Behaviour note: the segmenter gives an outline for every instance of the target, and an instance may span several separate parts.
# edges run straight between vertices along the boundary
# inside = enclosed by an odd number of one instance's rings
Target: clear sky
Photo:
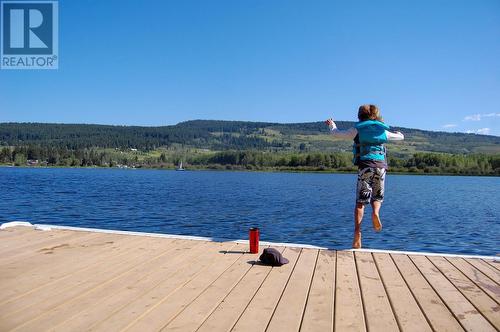
[[[239,0],[141,0],[61,0],[59,6],[59,69],[42,71],[0,70],[0,122],[41,122],[143,125],[165,125],[193,119],[241,120],[275,122],[304,122],[321,121],[331,116],[339,120],[355,120],[358,105],[365,103],[379,104],[387,124],[421,129],[500,134],[500,0],[343,1]]]

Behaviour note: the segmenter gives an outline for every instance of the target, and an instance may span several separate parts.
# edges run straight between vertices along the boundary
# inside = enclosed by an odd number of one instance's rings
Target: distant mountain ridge
[[[298,123],[278,123],[211,120],[191,120],[174,125],[153,127],[82,124],[11,123],[0,123],[0,146],[15,146],[36,145],[62,147],[76,149],[97,147],[104,148],[135,148],[143,150],[153,150],[161,147],[180,146],[186,148],[198,148],[219,151],[225,150],[298,151],[349,151],[352,142],[337,139],[329,135],[329,128],[322,122]],[[495,154],[500,153],[500,137],[494,136],[459,133],[439,132],[400,127],[392,127],[393,130],[399,130],[405,134],[405,141],[391,144],[395,154],[403,156],[419,151],[457,153],[480,153]],[[356,123],[348,121],[336,121],[340,130],[351,127]]]

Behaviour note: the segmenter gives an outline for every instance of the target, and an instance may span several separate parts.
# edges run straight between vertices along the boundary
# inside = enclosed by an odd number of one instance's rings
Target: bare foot
[[[382,224],[380,218],[378,214],[372,214],[372,220],[374,229],[376,232],[380,232],[382,229]]]
[[[353,243],[352,245],[353,249],[360,249],[361,247],[361,232],[355,232],[354,237]]]

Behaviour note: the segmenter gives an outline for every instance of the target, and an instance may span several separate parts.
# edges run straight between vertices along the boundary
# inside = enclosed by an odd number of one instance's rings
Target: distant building
[[[134,148],[129,149],[134,152],[137,152],[137,150],[138,149]]]

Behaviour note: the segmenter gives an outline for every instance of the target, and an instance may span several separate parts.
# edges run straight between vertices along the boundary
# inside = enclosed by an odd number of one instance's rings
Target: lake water
[[[213,237],[231,239],[246,239],[249,227],[260,227],[262,241],[310,244],[338,249],[350,248],[352,239],[355,174],[274,173],[195,171],[180,172],[155,170],[28,168],[14,168],[0,167],[0,223],[21,220],[33,223]],[[363,227],[363,248],[492,255],[500,254],[500,212],[499,207],[500,177],[409,176],[388,174],[386,181],[386,197],[381,212],[384,228],[381,233],[373,232],[369,218],[371,209],[367,207]]]

